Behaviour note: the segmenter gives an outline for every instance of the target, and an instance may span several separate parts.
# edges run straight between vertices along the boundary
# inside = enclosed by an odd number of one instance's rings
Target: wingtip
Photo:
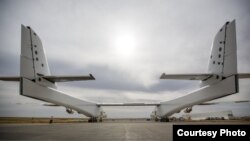
[[[32,28],[30,26],[26,26],[23,24],[21,24],[21,28],[25,28],[30,29]]]
[[[160,76],[160,79],[164,79],[165,73],[161,73],[163,74]]]
[[[95,80],[95,77],[91,74],[88,75],[92,78],[91,79]]]

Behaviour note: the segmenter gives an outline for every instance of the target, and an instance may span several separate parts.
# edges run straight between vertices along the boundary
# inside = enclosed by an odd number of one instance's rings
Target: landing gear
[[[163,118],[162,119],[161,117],[160,122],[169,122],[169,118],[165,117]]]
[[[88,121],[89,123],[96,122],[97,122],[97,118],[95,117],[91,117]]]
[[[92,118],[89,118],[88,122],[90,123],[101,122],[102,122],[102,118],[90,117]]]
[[[169,122],[170,121],[168,117],[162,117],[160,118],[155,118],[155,121],[158,122]]]
[[[160,120],[157,118],[154,119],[156,123],[157,122]]]
[[[101,117],[99,120],[99,122],[102,122],[103,121]]]
[[[155,120],[155,122],[169,122],[170,121],[168,117],[157,117],[153,120]]]

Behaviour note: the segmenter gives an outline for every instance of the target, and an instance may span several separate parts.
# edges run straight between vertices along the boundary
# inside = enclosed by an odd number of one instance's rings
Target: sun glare
[[[116,34],[114,38],[114,42],[115,52],[121,57],[130,57],[134,54],[136,46],[136,39],[135,34],[131,31],[125,30],[127,31],[121,31]]]

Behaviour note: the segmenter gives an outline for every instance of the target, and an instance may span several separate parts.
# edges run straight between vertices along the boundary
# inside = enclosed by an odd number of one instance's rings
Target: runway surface
[[[75,124],[54,124],[48,125],[50,124],[31,125],[33,124],[27,125],[18,124],[20,125],[0,125],[0,139],[3,140],[66,140],[71,140],[106,141],[118,141],[122,140],[133,141],[137,140],[142,141],[156,140],[160,141],[167,140],[172,140],[172,124],[162,123],[83,123],[79,124],[73,123]]]
[[[129,123],[123,122],[125,123],[75,123],[53,124],[4,124],[0,125],[0,140],[31,140],[35,141],[46,140],[76,140],[97,141],[153,141],[151,140],[158,141],[165,141],[172,140],[172,125],[175,123],[161,123],[151,122],[133,123]],[[193,123],[183,123],[186,124],[195,124]],[[225,124],[225,123],[219,123],[220,124]],[[231,124],[231,123],[226,123],[227,124]],[[237,124],[239,123],[232,123]]]

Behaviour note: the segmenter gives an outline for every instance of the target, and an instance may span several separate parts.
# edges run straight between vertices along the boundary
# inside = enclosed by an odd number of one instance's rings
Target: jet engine
[[[69,114],[73,114],[74,112],[72,109],[68,108],[66,108],[66,112]]]
[[[190,113],[192,111],[192,107],[188,107],[183,111],[186,113]]]

